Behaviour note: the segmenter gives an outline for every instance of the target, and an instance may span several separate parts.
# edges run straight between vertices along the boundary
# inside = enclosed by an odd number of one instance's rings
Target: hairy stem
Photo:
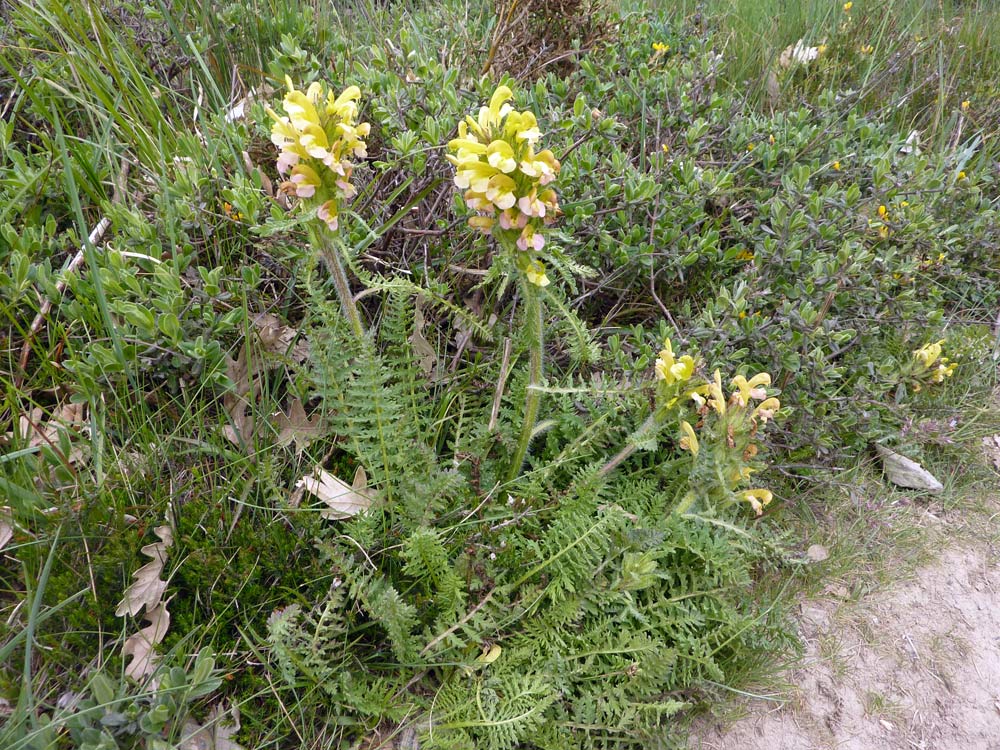
[[[344,314],[350,323],[354,332],[358,339],[362,339],[365,335],[365,330],[359,311],[352,294],[340,250],[332,232],[315,223],[309,225],[309,233],[314,246],[318,249],[331,275]]]
[[[534,284],[525,280],[522,286],[525,304],[525,324],[529,340],[529,376],[521,434],[508,473],[508,481],[513,480],[520,472],[537,419],[541,401],[541,393],[537,388],[542,383],[544,338],[543,309],[540,291]]]

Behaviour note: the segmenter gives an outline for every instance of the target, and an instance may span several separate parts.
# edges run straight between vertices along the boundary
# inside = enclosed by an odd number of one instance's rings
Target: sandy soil
[[[747,704],[747,717],[727,729],[703,727],[690,747],[716,750],[1000,750],[1000,551],[986,542],[962,544],[949,542],[952,537],[944,532],[940,559],[897,586],[870,594],[859,602],[848,601],[848,591],[832,586],[825,597],[801,604],[800,630],[805,646],[804,658],[786,678],[793,685],[784,704],[760,701]]]

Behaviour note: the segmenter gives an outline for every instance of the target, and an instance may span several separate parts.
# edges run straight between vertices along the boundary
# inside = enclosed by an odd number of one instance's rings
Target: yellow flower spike
[[[758,516],[762,515],[763,509],[773,500],[773,494],[768,489],[752,489],[741,492],[742,499],[749,503]]]
[[[681,449],[690,451],[693,457],[697,457],[700,449],[697,436],[692,426],[686,421],[681,421],[680,427],[682,435],[679,442]]]
[[[754,411],[753,416],[756,419],[760,419],[762,423],[766,424],[780,408],[780,401],[774,397],[770,397],[761,402]]]
[[[764,387],[771,384],[771,378],[768,373],[762,372],[752,377],[749,381],[744,377],[740,375],[733,378],[731,384],[737,388],[737,391],[733,393],[733,397],[737,404],[745,407],[752,398],[758,400],[766,398],[766,391]]]
[[[925,345],[913,351],[913,356],[922,363],[924,367],[928,369],[941,357],[943,345],[945,340],[943,339],[934,343]]]

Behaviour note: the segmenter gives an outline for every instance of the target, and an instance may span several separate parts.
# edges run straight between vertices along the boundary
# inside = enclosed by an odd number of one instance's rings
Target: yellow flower
[[[740,319],[744,319],[748,316],[747,315],[746,311],[742,310],[738,313],[739,320]]]
[[[945,377],[951,377],[957,366],[957,362],[950,362],[947,358],[942,357],[932,377],[932,382],[939,383],[943,381]]]
[[[853,2],[849,1],[844,4],[843,7],[844,12],[849,13],[851,10],[853,6]]]
[[[682,421],[680,425],[682,435],[679,444],[681,449],[690,451],[693,457],[697,457],[700,448],[697,436],[692,426],[686,421]]]
[[[967,176],[965,171],[959,171],[957,178],[959,180],[964,180],[968,177]]]
[[[878,213],[879,217],[883,219],[887,218],[887,213],[888,215],[887,209],[885,205],[880,205],[878,208]]]
[[[771,397],[761,402],[757,407],[753,414],[754,419],[759,419],[766,424],[780,408],[780,403],[777,398]]]
[[[741,492],[742,499],[749,503],[759,517],[762,513],[764,508],[772,501],[773,497],[771,491],[764,489],[752,489]]]
[[[268,108],[267,112],[272,119],[271,142],[280,149],[277,164],[279,173],[290,177],[280,185],[281,191],[307,201],[307,205],[316,207],[316,215],[331,229],[336,229],[340,203],[354,196],[357,192],[350,180],[354,167],[350,159],[354,157],[364,158],[368,153],[364,139],[370,132],[370,124],[354,122],[359,110],[357,102],[361,94],[357,86],[350,86],[337,96],[318,81],[311,83],[305,91],[297,90],[290,78],[286,77],[288,90],[283,99],[284,116]]]
[[[835,171],[839,171],[841,170],[841,166],[839,161],[834,161],[832,167]]]
[[[526,277],[530,283],[534,284],[540,287],[546,287],[550,282],[545,273],[544,265],[540,261],[534,260],[529,260],[524,270]]]
[[[961,102],[961,107],[962,111],[967,112],[970,108],[971,104],[969,100],[965,100]]]
[[[658,53],[666,53],[670,48],[669,44],[654,42],[652,45],[653,50]]]
[[[766,398],[766,390],[764,386],[771,385],[771,378],[768,373],[762,372],[752,377],[749,381],[743,376],[739,375],[734,378],[731,384],[738,389],[733,394],[734,401],[741,406],[746,406],[751,399],[760,400]]]
[[[664,347],[660,352],[654,366],[656,378],[665,381],[667,385],[688,381],[694,372],[695,364],[693,358],[687,354],[675,359],[670,339],[668,337],[664,342]]]
[[[710,396],[707,403],[721,416],[725,414],[726,410],[726,401],[725,396],[722,390],[720,370],[716,369],[713,375],[713,380],[708,383],[704,388],[705,392]]]
[[[873,45],[863,45],[860,49],[861,53],[866,55],[873,53],[874,49]]]
[[[544,187],[556,179],[561,165],[550,150],[535,152],[534,145],[541,137],[537,119],[531,111],[517,112],[512,105],[513,93],[508,86],[498,86],[487,106],[480,107],[476,117],[467,116],[458,124],[458,137],[449,141],[447,159],[455,166],[454,185],[465,191],[463,195],[467,207],[480,214],[469,218],[470,226],[496,237],[504,250],[513,254],[516,265],[532,284],[544,286],[550,283],[537,256],[546,243],[540,228],[555,222],[560,214],[557,195],[553,189]]]
[[[918,349],[913,351],[913,356],[921,362],[925,368],[929,369],[940,357],[942,353],[942,348],[945,340],[942,339],[934,343],[925,345]]]
[[[748,152],[752,152],[753,151],[755,146],[754,145],[753,143],[749,143],[748,145],[747,143],[747,150]]]
[[[669,153],[670,149],[668,144],[665,143],[661,145],[661,148],[664,153]]]

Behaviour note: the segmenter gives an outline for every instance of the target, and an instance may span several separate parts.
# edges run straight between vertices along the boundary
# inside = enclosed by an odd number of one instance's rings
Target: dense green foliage
[[[659,747],[676,741],[677,712],[708,703],[795,646],[784,621],[782,587],[801,565],[793,522],[800,479],[886,442],[918,454],[950,441],[963,404],[990,391],[1000,277],[996,78],[957,56],[953,72],[939,67],[951,46],[973,42],[912,3],[890,23],[861,1],[751,51],[725,14],[663,11],[642,2],[591,18],[586,47],[552,62],[519,56],[546,43],[528,38],[498,57],[508,68],[480,74],[496,18],[491,3],[354,4],[320,14],[307,3],[96,3],[36,0],[5,11],[0,72],[0,526],[13,531],[0,572],[0,608],[15,637],[0,648],[0,694],[12,707],[3,747],[155,747],[180,740],[186,719],[204,719],[208,699],[242,706],[245,747],[381,747],[396,738],[428,747]],[[541,412],[523,468],[509,466],[523,428],[531,337],[522,289],[488,238],[469,230],[443,146],[502,81],[514,89],[518,108],[532,110],[562,167],[556,184],[563,213],[543,252],[552,283],[541,292],[546,348]],[[347,324],[301,218],[278,193],[268,115],[288,74],[301,87],[313,80],[361,87],[369,153],[352,178],[359,192],[341,224],[348,270],[368,333],[360,340]],[[113,613],[160,524],[174,530],[163,573],[171,615],[156,683],[127,678],[121,645],[143,622]],[[721,415],[654,381],[654,361],[666,337],[699,362],[692,384],[768,372],[783,411],[765,427],[746,404]],[[334,521],[297,486],[318,466],[343,479],[365,470],[371,509]],[[916,365],[912,351],[937,340],[958,366],[950,381]],[[759,520],[741,494],[750,471],[776,498]],[[825,46],[810,63],[782,66],[780,52],[800,39]],[[682,442],[681,421],[695,425],[701,452]],[[935,65],[937,89],[918,86]],[[229,680],[216,679],[208,648]],[[746,97],[742,77],[760,77]]]

